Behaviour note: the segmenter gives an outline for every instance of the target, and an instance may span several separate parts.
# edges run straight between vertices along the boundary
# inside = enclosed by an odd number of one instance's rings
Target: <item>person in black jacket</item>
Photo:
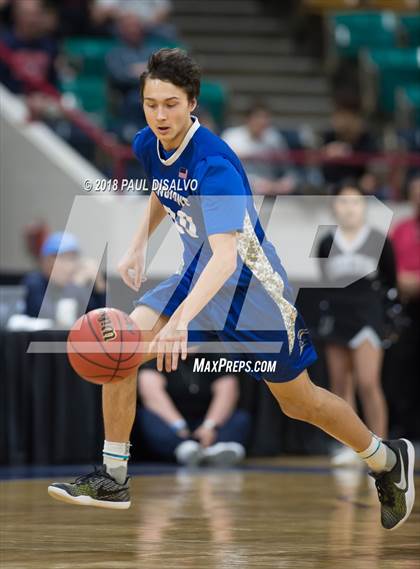
[[[145,443],[154,454],[166,460],[176,459],[178,463],[190,466],[206,465],[219,466],[226,466],[238,463],[244,458],[246,443],[250,432],[251,418],[246,410],[237,408],[239,396],[239,378],[234,374],[212,372],[202,373],[194,371],[195,356],[184,361],[180,361],[179,370],[163,373],[156,370],[156,360],[144,364],[140,369],[138,379],[138,391],[142,403],[137,416],[137,424]],[[212,362],[218,362],[215,357]]]
[[[327,260],[321,264],[322,277],[326,287],[324,291],[324,298],[321,302],[321,317],[318,331],[324,340],[331,390],[355,407],[355,395],[358,394],[368,427],[382,437],[387,436],[387,406],[381,386],[381,371],[383,356],[383,342],[386,331],[384,297],[389,290],[396,289],[396,269],[393,250],[390,240],[366,223],[366,202],[360,189],[351,181],[347,181],[336,187],[333,207],[338,226],[335,235],[329,233],[319,244],[318,258]],[[332,460],[337,465],[351,461],[355,454],[346,449]]]

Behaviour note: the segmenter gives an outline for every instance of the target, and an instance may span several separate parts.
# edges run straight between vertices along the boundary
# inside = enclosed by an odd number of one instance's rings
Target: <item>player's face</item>
[[[365,221],[365,199],[357,190],[350,188],[344,190],[334,199],[334,212],[339,226],[345,229],[357,229],[363,225]]]
[[[191,119],[190,114],[196,106],[196,100],[190,101],[185,91],[181,88],[167,81],[148,78],[145,83],[143,93],[143,106],[146,119],[149,126],[157,137],[161,142],[165,150],[170,150],[178,147],[182,141],[191,125]]]

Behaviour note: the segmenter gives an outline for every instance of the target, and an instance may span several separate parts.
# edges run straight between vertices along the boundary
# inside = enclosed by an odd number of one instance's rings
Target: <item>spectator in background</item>
[[[420,358],[419,348],[420,344],[420,172],[411,180],[408,188],[409,198],[413,208],[413,215],[397,223],[392,231],[391,236],[396,255],[398,286],[409,323],[402,331],[399,341],[393,348],[392,356],[393,368],[398,375],[398,396],[393,398],[391,402],[391,409],[395,417],[396,427],[401,433],[403,427],[405,432],[417,435],[420,431],[420,384],[419,380]],[[390,385],[395,378],[392,374],[389,378]]]
[[[149,56],[153,53],[153,49],[147,46],[145,42],[145,32],[143,24],[140,18],[135,14],[127,12],[122,12],[117,19],[117,33],[119,44],[108,53],[106,59],[107,73],[111,85],[124,95],[128,94],[133,91],[136,91],[137,105],[139,105],[138,84],[141,73],[146,69]]]
[[[190,357],[185,362],[180,361],[177,371],[163,374],[157,371],[153,361],[139,368],[138,389],[142,404],[138,411],[137,422],[139,430],[146,443],[155,454],[168,460],[176,459],[179,463],[191,466],[200,464],[227,465],[235,464],[245,457],[245,446],[250,430],[250,416],[246,411],[236,409],[239,396],[238,378],[233,375],[222,375],[214,373],[193,373],[194,358]]]
[[[389,200],[393,198],[395,191],[389,180],[391,179],[389,168],[386,164],[379,162],[373,162],[368,164],[365,172],[359,180],[359,186],[367,196],[373,196],[381,200]]]
[[[246,123],[241,126],[228,128],[222,133],[221,137],[241,159],[253,189],[258,194],[288,194],[292,192],[296,184],[296,180],[287,165],[267,159],[267,155],[276,152],[286,152],[288,148],[285,139],[273,125],[270,111],[264,104],[256,103],[249,108],[246,117]]]
[[[11,68],[0,62],[0,81],[14,93],[21,93],[25,90],[19,76],[22,70],[35,79],[55,84],[57,78],[55,64],[58,51],[57,44],[51,36],[51,11],[45,9],[44,3],[39,0],[26,0],[22,2],[12,2],[12,28],[2,32],[0,39],[13,53],[13,59]]]
[[[105,305],[105,291],[106,287],[105,280],[102,274],[96,274],[96,269],[90,259],[81,259],[79,243],[73,235],[57,232],[48,236],[41,247],[40,256],[40,269],[32,272],[25,276],[22,283],[26,288],[26,315],[37,318],[43,305],[42,317],[55,319],[58,302],[62,299],[76,299],[78,308],[76,318],[83,313],[87,304],[86,312]],[[47,296],[46,293],[48,284],[51,284]],[[93,285],[93,291],[89,299],[89,297]]]
[[[129,13],[139,18],[146,29],[151,32],[154,32],[162,36],[175,37],[175,28],[169,22],[169,18],[172,10],[172,6],[170,0],[94,0],[92,6],[92,19],[96,26],[102,26],[108,22],[115,22],[124,13]]]
[[[372,135],[368,132],[363,118],[357,106],[348,104],[337,106],[332,115],[332,128],[323,134],[323,149],[327,159],[347,158],[351,156],[353,152],[369,153],[377,151],[376,143]],[[347,164],[331,163],[325,162],[323,169],[323,173],[325,181],[330,184],[335,184],[347,178],[359,179],[366,173],[366,165],[362,164]]]
[[[106,65],[108,80],[114,95],[115,103],[118,109],[116,113],[121,121],[120,128],[120,138],[128,143],[132,140],[135,133],[146,125],[143,111],[139,96],[138,86],[141,73],[146,69],[148,60],[154,49],[146,44],[144,25],[136,13],[122,12],[117,16],[117,33],[120,44],[110,50],[106,58]]]
[[[91,0],[47,0],[48,4],[53,10],[56,15],[57,21],[57,35],[62,38],[68,36],[90,36],[96,34],[98,30],[93,26],[91,19],[90,8]]]
[[[393,249],[390,241],[377,231],[368,226],[366,220],[366,206],[362,192],[354,181],[348,180],[337,186],[334,193],[334,213],[338,226],[336,233],[327,235],[319,244],[318,257],[326,260],[321,267],[324,287],[333,285],[337,288],[325,288],[321,307],[322,314],[319,326],[319,333],[325,343],[325,351],[328,368],[331,390],[355,408],[356,392],[360,399],[366,423],[370,429],[382,437],[387,438],[388,422],[387,406],[381,384],[383,353],[382,341],[385,336],[386,317],[384,297],[387,291],[396,287],[396,273]],[[359,460],[351,449],[343,448],[333,459],[333,464],[339,466]],[[378,264],[377,256],[382,251]],[[354,281],[346,287],[349,280]]]
[[[408,303],[420,303],[420,174],[418,174],[410,181],[408,191],[409,199],[413,207],[413,215],[397,224],[392,232],[392,239],[396,254],[398,281],[398,285],[401,293],[402,299]]]

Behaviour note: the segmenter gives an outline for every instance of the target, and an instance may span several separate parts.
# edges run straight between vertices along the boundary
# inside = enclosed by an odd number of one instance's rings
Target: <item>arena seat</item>
[[[76,100],[77,106],[88,113],[94,114],[97,122],[103,124],[105,118],[107,106],[107,83],[104,76],[89,76],[81,75],[69,80],[62,82],[60,88],[63,93],[72,93]]]
[[[107,38],[72,37],[64,40],[63,45],[63,52],[70,62],[75,64],[79,73],[86,75],[90,75],[101,76],[105,74],[105,57],[109,50],[113,48],[116,44],[116,40]]]
[[[363,72],[366,76],[367,84],[375,84],[376,96],[379,109],[386,113],[393,113],[395,109],[395,97],[397,87],[402,87],[411,84],[418,84],[420,75],[420,47],[418,48],[396,49],[371,49],[366,51],[362,56],[362,62]],[[372,82],[372,75],[374,78]]]
[[[224,116],[227,103],[227,93],[225,88],[220,83],[203,80],[201,84],[201,93],[199,99],[200,105],[211,114],[213,118],[219,127],[223,125]]]
[[[415,47],[420,45],[420,14],[408,14],[406,15],[400,15],[400,23],[403,36],[405,41],[407,45]]]
[[[392,12],[361,12],[352,12],[338,13],[331,16],[329,25],[333,43],[336,50],[339,56],[347,58],[356,57],[361,48],[370,47],[394,47],[398,45],[398,39],[399,21],[397,16]]]

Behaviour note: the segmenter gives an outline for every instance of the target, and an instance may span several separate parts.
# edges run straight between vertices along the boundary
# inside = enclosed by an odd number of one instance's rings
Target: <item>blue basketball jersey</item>
[[[238,239],[238,261],[236,270],[200,314],[200,328],[229,331],[236,338],[236,330],[253,330],[248,339],[260,341],[263,336],[259,331],[269,331],[270,337],[281,330],[287,347],[286,352],[290,355],[296,348],[298,355],[297,338],[304,326],[293,304],[286,273],[273,246],[266,238],[255,208],[249,182],[239,159],[227,144],[193,118],[193,123],[180,146],[172,153],[165,152],[152,130],[148,126],[136,134],[133,144],[134,153],[143,166],[149,186],[158,198],[175,225],[184,246],[183,258],[184,264],[180,275],[174,275],[146,294],[138,301],[170,316],[186,297],[212,255],[209,239],[211,235],[237,231]]]
[[[212,253],[208,239],[209,235],[234,231],[240,232],[239,251],[242,261],[227,285],[232,283],[236,285],[243,275],[243,263],[257,276],[259,266],[265,264],[264,271],[271,270],[280,274],[285,288],[288,289],[287,277],[273,246],[266,238],[255,209],[252,194],[246,174],[238,158],[226,143],[206,128],[201,126],[195,117],[194,122],[182,144],[174,153],[169,154],[164,151],[151,129],[147,127],[136,134],[133,144],[134,154],[143,165],[150,187],[159,199],[178,230],[184,246],[184,267],[187,268],[196,260],[195,272],[199,272],[207,263]],[[252,253],[258,253],[257,263],[252,261]]]

